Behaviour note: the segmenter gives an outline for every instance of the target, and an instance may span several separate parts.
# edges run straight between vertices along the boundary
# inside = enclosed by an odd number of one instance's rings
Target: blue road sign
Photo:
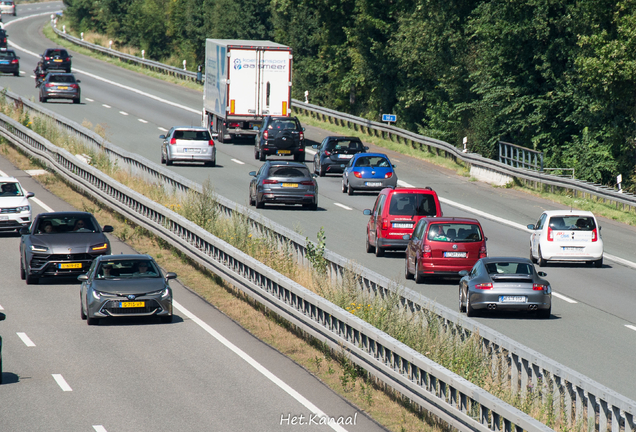
[[[383,114],[382,117],[382,121],[387,122],[396,122],[396,115],[387,114]]]

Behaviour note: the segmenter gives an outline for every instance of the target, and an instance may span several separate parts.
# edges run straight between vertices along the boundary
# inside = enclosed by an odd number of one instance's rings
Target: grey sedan
[[[81,318],[87,321],[88,325],[98,324],[100,319],[115,317],[137,317],[158,316],[162,322],[168,323],[172,321],[172,302],[173,296],[168,281],[177,277],[175,273],[170,272],[163,276],[161,270],[152,257],[142,254],[102,256],[95,260],[88,273],[77,277],[82,283],[80,289],[81,311]]]
[[[72,73],[59,73],[51,72],[47,74],[39,88],[39,102],[46,102],[50,99],[71,99],[76,104],[80,104],[81,92],[79,85],[80,80],[76,80]]]
[[[193,127],[181,126],[171,128],[166,135],[160,135],[159,138],[163,139],[161,150],[161,163],[169,166],[176,162],[203,162],[204,166],[216,166],[216,147],[210,132],[204,127]]]
[[[464,270],[459,272],[462,277],[459,283],[459,310],[466,313],[469,317],[475,316],[479,311],[523,311],[536,312],[539,318],[549,319],[551,314],[551,287],[548,281],[542,278],[547,274],[543,272],[537,272],[532,262],[528,258],[510,257],[490,257],[480,259],[473,267],[470,272]]]
[[[316,175],[310,173],[305,163],[282,161],[267,161],[257,172],[253,171],[248,174],[252,177],[249,188],[249,204],[254,205],[258,208],[263,208],[265,203],[274,204],[301,204],[306,208],[316,210],[318,206],[318,185],[315,179]]]

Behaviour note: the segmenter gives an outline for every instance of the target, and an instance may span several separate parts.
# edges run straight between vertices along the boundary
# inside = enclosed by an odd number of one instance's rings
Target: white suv
[[[0,177],[0,231],[9,231],[13,230],[18,231],[24,226],[28,226],[31,222],[31,207],[27,199],[34,196],[34,193],[24,191],[18,180],[13,177]]]
[[[3,14],[10,14],[14,16],[16,16],[16,9],[15,2],[12,0],[0,0],[0,12]]]
[[[545,266],[548,260],[586,262],[601,268],[603,263],[603,241],[600,234],[601,228],[592,212],[575,210],[554,210],[543,212],[535,225],[530,224],[526,227],[532,231],[530,238],[530,257],[533,262],[538,262],[540,267]]]

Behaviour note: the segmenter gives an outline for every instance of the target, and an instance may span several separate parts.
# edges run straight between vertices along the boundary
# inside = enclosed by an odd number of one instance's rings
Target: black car
[[[296,117],[276,116],[266,116],[255,138],[255,145],[254,156],[256,160],[265,161],[267,155],[289,156],[293,156],[294,161],[304,162],[305,158],[305,152],[304,129]]]
[[[101,255],[109,255],[111,250],[110,243],[105,233],[113,232],[113,227],[106,224],[102,229],[92,214],[85,212],[53,212],[41,213],[36,216],[30,226],[21,229],[20,258],[20,271],[21,277],[28,284],[37,284],[40,277],[74,277],[87,272],[94,259]]]
[[[19,76],[20,70],[19,57],[15,54],[14,50],[6,50],[2,49],[0,52],[0,72],[5,73],[11,73],[15,76]]]
[[[4,29],[0,29],[0,48],[7,48],[7,39],[8,35],[7,35],[5,30]]]
[[[3,371],[2,364],[2,339],[0,335],[0,384],[2,384],[2,369]],[[5,320],[6,316],[5,314],[0,312],[0,321]]]
[[[59,70],[63,70],[70,74],[71,70],[71,60],[72,56],[68,54],[67,49],[55,48],[49,48],[41,55],[42,61],[42,66],[44,70],[54,69]]]
[[[253,171],[249,173],[253,178],[250,183],[249,190],[249,204],[254,205],[258,208],[263,208],[265,203],[276,204],[301,204],[306,208],[316,210],[318,205],[318,187],[315,174],[311,174],[305,163],[286,161],[267,161],[257,172]]]
[[[81,90],[79,84],[81,81],[75,79],[74,75],[70,73],[63,73],[49,72],[39,86],[39,102],[46,102],[50,99],[71,99],[74,104],[80,104]]]
[[[368,151],[369,147],[363,145],[362,141],[356,137],[334,136],[329,136],[324,139],[320,145],[315,145],[312,147],[319,150],[314,157],[313,165],[315,173],[322,177],[329,173],[342,173],[344,170],[343,165],[346,165],[355,154]]]

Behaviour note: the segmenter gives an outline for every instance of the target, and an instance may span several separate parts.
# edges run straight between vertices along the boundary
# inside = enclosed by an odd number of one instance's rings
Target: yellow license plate
[[[68,89],[68,86],[58,86],[58,89],[62,89],[64,90]]]
[[[282,187],[289,187],[296,188],[298,187],[298,183],[282,183]]]
[[[62,60],[60,59],[55,59],[54,62],[62,62]]]
[[[292,152],[289,150],[278,150],[278,154],[289,154]]]
[[[82,263],[63,263],[59,265],[60,270],[61,269],[81,269],[82,267]]]
[[[143,301],[139,301],[141,302],[120,302],[119,306],[122,308],[138,308],[145,307],[145,302]]]

